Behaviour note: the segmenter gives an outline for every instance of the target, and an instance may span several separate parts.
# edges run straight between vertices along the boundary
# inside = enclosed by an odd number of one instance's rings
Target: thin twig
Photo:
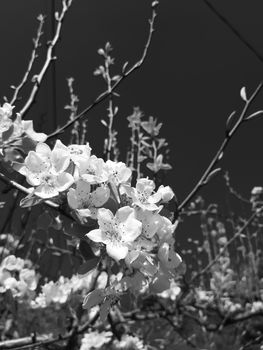
[[[216,9],[214,5],[213,5],[207,0],[203,0],[203,1],[212,12],[228,27],[231,31],[248,49],[262,62],[263,62],[263,55],[246,39],[233,25],[227,18]]]
[[[45,17],[44,16],[40,14],[37,18],[38,22],[39,20],[39,25],[37,30],[37,34],[36,38],[33,39],[33,48],[29,62],[25,73],[19,85],[15,88],[13,96],[9,103],[12,105],[15,103],[18,98],[19,93],[20,91],[26,83],[31,72],[34,63],[38,56],[37,53],[37,49],[41,46],[40,41],[40,39],[43,33],[42,29],[45,21]]]
[[[224,151],[232,137],[237,130],[240,126],[245,120],[248,109],[262,88],[263,84],[261,82],[248,100],[246,100],[245,105],[239,117],[232,128],[227,132],[225,137],[223,141],[215,155],[207,168],[203,174],[198,182],[193,189],[181,203],[178,207],[178,211],[181,212],[186,205],[191,201],[193,197],[197,194],[201,187],[202,187],[206,184],[209,177],[217,163],[223,158]]]
[[[142,66],[146,58],[150,44],[151,43],[154,30],[154,25],[157,14],[156,10],[157,2],[156,0],[152,5],[152,15],[149,21],[150,27],[148,37],[141,57],[128,71],[124,72],[116,82],[112,86],[110,90],[108,89],[101,94],[87,107],[73,119],[68,121],[68,122],[49,135],[48,135],[47,139],[53,138],[58,135],[62,133],[77,121],[84,117],[87,113],[110,96],[111,96],[116,89],[121,83],[125,79]]]
[[[34,102],[40,86],[43,79],[51,63],[54,59],[56,59],[53,55],[53,53],[54,49],[60,38],[63,20],[72,3],[72,0],[63,0],[62,3],[62,10],[60,14],[56,13],[57,26],[56,29],[55,34],[52,40],[48,43],[48,47],[46,57],[46,59],[43,66],[41,70],[38,74],[34,76],[34,84],[29,97],[25,104],[22,108],[19,113],[22,117],[27,113],[32,106]]]

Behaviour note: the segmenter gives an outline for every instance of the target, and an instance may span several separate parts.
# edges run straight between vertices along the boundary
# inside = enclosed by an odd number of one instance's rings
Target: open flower
[[[116,185],[127,182],[131,176],[132,172],[131,171],[126,165],[125,163],[121,162],[114,162],[110,160],[107,160],[106,163],[106,168],[109,175],[109,181],[113,182]]]
[[[80,216],[96,218],[97,208],[102,206],[109,198],[110,194],[110,191],[108,187],[104,186],[97,187],[94,191],[91,192],[91,185],[86,181],[79,179],[76,184],[76,189],[70,188],[67,195],[69,206],[73,209],[77,210]]]
[[[155,204],[160,201],[162,197],[160,192],[154,193],[154,191],[155,185],[153,181],[148,179],[149,178],[142,178],[137,181],[136,188],[127,187],[126,185],[125,190],[127,194],[127,195],[131,197],[133,201],[134,204],[145,210],[150,210],[152,211],[157,210],[160,208]]]
[[[30,151],[26,158],[23,166],[18,171],[25,176],[28,183],[35,187],[34,194],[42,198],[49,198],[57,196],[61,192],[66,190],[73,184],[74,180],[73,176],[65,171],[69,167],[70,160],[66,146],[65,146],[58,140],[55,145],[54,149],[52,151],[46,143],[39,143],[36,148],[36,151]]]
[[[92,230],[86,236],[95,242],[100,242],[106,244],[106,250],[109,256],[118,261],[125,258],[128,253],[129,247],[141,233],[142,223],[135,218],[135,213],[133,208],[126,206],[119,209],[114,216],[110,210],[103,208],[99,209],[97,215],[98,219],[99,229]]]
[[[108,175],[105,167],[105,163],[103,159],[102,158],[98,158],[94,155],[93,155],[88,158],[79,158],[78,161],[77,167],[78,173],[78,177],[79,177],[88,182],[92,184],[98,184],[104,182],[108,180]]]

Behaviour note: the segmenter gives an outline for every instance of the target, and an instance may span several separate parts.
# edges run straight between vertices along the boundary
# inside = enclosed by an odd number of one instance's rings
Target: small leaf
[[[105,297],[105,293],[104,290],[100,289],[97,289],[87,294],[85,297],[82,305],[84,309],[90,309],[95,306],[99,304],[101,304]]]
[[[103,49],[101,48],[99,49],[97,50],[99,51],[97,51],[99,55],[101,55],[105,56],[105,53]]]
[[[236,111],[233,111],[228,118],[226,124],[226,133],[228,134],[232,129],[235,124],[234,119],[236,118],[234,118],[236,114]]]
[[[115,82],[119,80],[120,80],[121,76],[120,75],[117,75],[113,76],[111,80]]]
[[[111,303],[110,299],[108,299],[101,305],[100,310],[100,319],[102,323],[105,323],[108,315],[110,311]]]
[[[155,0],[156,1],[153,1],[151,6],[152,6],[153,9],[157,7],[159,5],[159,1]]]
[[[222,152],[221,152],[218,158],[218,160],[221,160],[223,157],[224,153]]]
[[[128,62],[129,61],[125,62],[122,68],[122,73],[125,73],[126,67],[127,69]]]
[[[100,259],[99,257],[95,257],[87,261],[83,264],[79,266],[78,270],[78,274],[83,275],[87,274],[89,272],[95,268],[96,268]]]
[[[89,260],[95,257],[93,252],[88,242],[84,240],[81,240],[79,244],[78,248],[81,254],[85,260]]]
[[[10,125],[9,129],[3,132],[1,136],[2,136],[2,141],[8,141],[11,137],[14,131],[14,125],[12,125],[14,124]]]
[[[204,184],[206,184],[216,176],[221,170],[221,168],[217,168],[213,170],[208,176],[204,182]]]
[[[101,122],[105,127],[109,127],[108,126],[106,121],[102,119]]]
[[[26,207],[31,207],[36,205],[42,202],[44,200],[41,198],[37,197],[33,194],[30,194],[24,198],[20,201],[20,206],[25,208]]]
[[[242,87],[240,91],[240,95],[242,99],[246,102],[247,102],[247,98],[246,89],[245,87]]]
[[[261,110],[259,111],[258,111],[250,115],[243,120],[247,120],[245,121],[258,117],[263,115],[263,111]]]

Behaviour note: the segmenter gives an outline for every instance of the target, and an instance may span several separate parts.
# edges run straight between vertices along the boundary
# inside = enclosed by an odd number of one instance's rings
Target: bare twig
[[[37,53],[37,49],[41,46],[40,41],[40,39],[43,33],[42,29],[44,24],[45,18],[41,13],[37,18],[39,22],[36,39],[35,37],[33,40],[33,48],[29,62],[25,73],[19,85],[15,87],[14,86],[14,91],[13,96],[10,101],[9,103],[12,105],[15,103],[19,96],[18,96],[20,91],[26,83],[31,72],[34,63],[38,56]]]
[[[25,104],[22,108],[19,113],[23,117],[27,113],[32,106],[34,102],[40,86],[43,79],[52,61],[56,59],[53,55],[54,49],[60,38],[61,33],[62,25],[64,18],[72,3],[72,0],[62,0],[62,9],[60,14],[56,13],[57,26],[56,29],[55,34],[52,40],[48,43],[48,47],[46,55],[46,59],[43,66],[41,70],[38,74],[34,76],[33,82],[34,84],[29,97]]]
[[[223,153],[229,142],[234,134],[240,126],[246,119],[246,114],[251,104],[254,100],[262,88],[263,84],[261,82],[248,100],[245,101],[245,105],[238,118],[231,129],[227,132],[225,137],[223,141],[215,155],[207,168],[203,174],[198,182],[193,189],[181,203],[178,207],[178,211],[181,212],[184,208],[192,199],[196,195],[202,186],[203,187],[207,183],[210,175],[213,171],[218,162],[223,158]],[[234,116],[233,112],[230,117]]]
[[[154,30],[154,25],[157,14],[156,9],[158,2],[154,1],[152,5],[152,15],[149,21],[150,27],[148,37],[141,57],[130,69],[125,72],[125,69],[119,79],[113,84],[110,90],[108,89],[101,94],[87,107],[73,119],[68,121],[68,122],[49,135],[48,134],[48,139],[52,138],[62,133],[77,121],[84,117],[87,113],[114,93],[116,89],[121,83],[121,82],[142,66],[146,58],[150,44],[151,43]]]
[[[210,10],[223,22],[240,41],[253,53],[263,64],[263,56],[248,40],[244,37],[242,33],[239,32],[227,18],[216,9],[214,5],[213,5],[207,0],[203,0],[203,1]]]

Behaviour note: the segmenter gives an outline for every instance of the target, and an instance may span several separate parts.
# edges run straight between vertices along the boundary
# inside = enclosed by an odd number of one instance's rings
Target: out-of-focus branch
[[[229,173],[227,172],[225,172],[224,177],[226,185],[230,193],[231,194],[236,198],[241,201],[248,204],[252,204],[251,203],[248,199],[244,198],[241,194],[236,191],[231,184],[230,181]]]
[[[210,1],[206,0],[203,0],[203,1],[210,10],[220,19],[243,44],[261,61],[262,64],[263,62],[263,55],[246,39],[243,35],[243,34],[239,32],[227,18],[216,9],[214,5],[212,5]]]
[[[34,63],[38,56],[37,53],[37,49],[41,46],[40,41],[40,39],[43,33],[43,26],[45,21],[45,17],[41,14],[36,18],[39,22],[36,38],[33,39],[33,48],[29,62],[25,73],[21,81],[18,86],[14,87],[14,91],[13,96],[10,101],[9,103],[12,105],[15,103],[19,96],[18,96],[20,91],[26,83],[31,72]]]
[[[48,47],[45,61],[43,66],[41,70],[38,74],[33,77],[33,87],[31,91],[30,95],[28,99],[22,108],[19,113],[23,117],[27,113],[32,106],[34,102],[40,86],[43,79],[52,61],[56,59],[53,55],[54,49],[59,40],[61,33],[62,26],[65,16],[71,5],[73,0],[62,0],[62,9],[60,14],[56,12],[55,16],[57,23],[55,34],[52,40],[48,43]]]
[[[70,339],[72,336],[72,331],[63,335],[58,335],[57,337],[53,337],[49,335],[43,335],[21,338],[12,340],[8,340],[0,342],[0,349],[5,350],[9,349],[18,350],[32,349],[53,344]],[[92,319],[88,321],[84,324],[80,326],[74,331],[76,334],[80,334],[84,333],[88,329],[92,327],[92,326],[97,320],[99,316],[99,312],[94,315]]]
[[[230,129],[230,130],[226,132],[226,135],[223,141],[215,155],[207,168],[203,174],[198,182],[193,189],[181,203],[178,207],[178,212],[181,212],[204,185],[206,185],[210,177],[215,169],[215,167],[219,161],[223,158],[224,152],[232,137],[243,122],[244,122],[250,118],[250,116],[246,116],[247,111],[254,100],[263,87],[263,83],[260,83],[249,99],[245,100],[245,105],[239,116],[234,124]],[[235,116],[235,112],[229,116],[228,122],[230,123]]]
[[[87,107],[73,119],[68,121],[68,122],[49,135],[48,134],[48,139],[55,137],[62,133],[77,121],[84,117],[87,113],[114,93],[116,89],[121,83],[124,80],[143,65],[147,55],[154,31],[154,27],[155,19],[157,15],[156,9],[158,5],[158,1],[154,1],[152,4],[152,15],[149,21],[150,27],[148,37],[141,57],[131,68],[126,71],[125,70],[126,67],[124,67],[123,72],[119,79],[112,85],[110,90],[108,89],[101,94]]]
[[[196,279],[208,271],[219,259],[224,253],[227,249],[230,244],[243,233],[246,229],[253,221],[259,214],[263,212],[263,206],[255,211],[245,223],[233,236],[223,247],[213,260],[208,264],[205,268],[195,275],[193,277],[190,281],[189,284],[193,283]]]

